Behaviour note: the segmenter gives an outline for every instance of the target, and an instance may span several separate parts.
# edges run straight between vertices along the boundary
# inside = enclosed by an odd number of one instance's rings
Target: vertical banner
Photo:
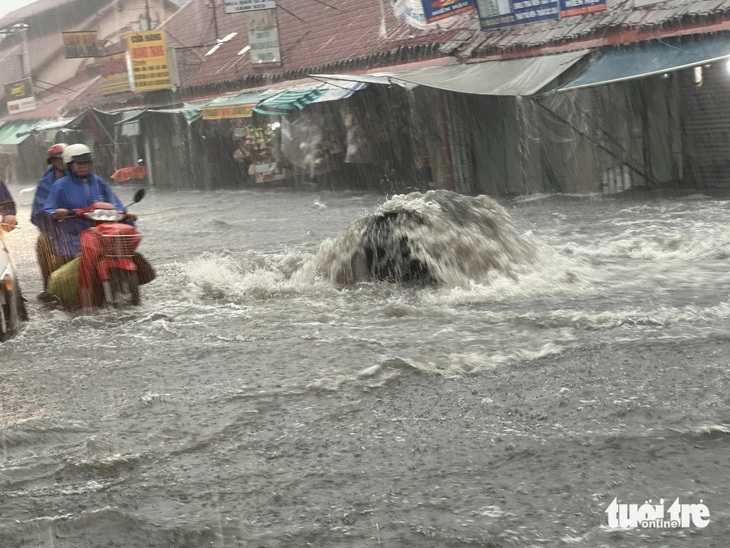
[[[10,83],[5,85],[5,92],[7,99],[7,105],[8,113],[12,114],[32,111],[36,109],[36,104],[32,90],[32,82],[30,78]]]
[[[274,9],[276,8],[276,4],[275,0],[224,0],[224,10],[226,14],[263,10]]]
[[[131,89],[127,63],[126,53],[122,52],[101,57],[99,62],[102,85],[102,95],[108,95],[132,90]]]
[[[475,0],[422,0],[425,18],[427,23],[431,23],[448,17],[471,11],[476,9]]]
[[[487,30],[548,20],[556,20],[559,16],[558,0],[477,0],[481,29]]]
[[[246,14],[246,18],[248,23],[248,33],[250,50],[251,64],[256,65],[264,64],[281,63],[281,57],[279,45],[278,31],[276,23],[276,12],[273,10],[263,10],[251,11]]]
[[[134,32],[129,33],[127,38],[134,90],[138,92],[144,92],[168,89],[172,87],[165,33],[159,30],[154,31]]]
[[[599,12],[606,10],[606,0],[560,0],[560,17],[576,16]],[[638,5],[638,0],[635,0],[635,5]]]
[[[97,37],[97,31],[82,31],[78,32],[62,32],[65,54],[65,58],[83,58],[96,57],[100,56],[103,49],[100,44]]]

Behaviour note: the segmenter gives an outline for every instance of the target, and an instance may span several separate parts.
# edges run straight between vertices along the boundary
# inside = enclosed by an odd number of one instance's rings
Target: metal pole
[[[148,31],[152,30],[151,27],[151,22],[149,4],[149,0],[145,0],[145,12],[147,24],[147,29]]]
[[[216,6],[216,0],[211,0],[211,4],[213,11],[213,16],[215,33],[215,37],[217,40],[220,36],[219,33],[217,17]]]
[[[30,77],[31,75],[30,59],[28,58],[26,64],[26,57],[29,57],[27,38],[28,29],[27,24],[23,31],[23,39],[21,61],[21,71],[23,78]],[[26,73],[26,68],[27,70],[27,76]]]

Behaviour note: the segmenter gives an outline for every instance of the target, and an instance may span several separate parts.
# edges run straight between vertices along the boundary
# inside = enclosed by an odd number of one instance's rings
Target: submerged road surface
[[[360,228],[366,219],[393,206],[383,196],[333,193],[153,192],[133,208],[144,236],[140,249],[157,268],[158,279],[142,288],[143,304],[138,309],[75,314],[41,309],[31,296],[41,289],[27,204],[21,207],[22,228],[7,236],[30,303],[31,320],[20,335],[0,346],[0,547],[294,547],[623,546],[724,547],[730,542],[730,301],[730,202],[700,196],[644,201],[598,197],[538,196],[500,202],[506,211],[453,198],[434,205],[418,194],[395,201],[421,219],[396,228],[436,277],[427,283],[392,284],[347,269],[364,256]],[[493,225],[491,230],[475,230],[462,220]],[[133,190],[119,191],[126,204]]]

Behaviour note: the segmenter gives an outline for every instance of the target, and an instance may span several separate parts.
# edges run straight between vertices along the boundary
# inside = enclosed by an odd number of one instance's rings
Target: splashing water
[[[518,233],[505,209],[488,196],[468,197],[444,190],[394,196],[374,213],[356,221],[338,237],[323,242],[312,263],[303,267],[303,272],[309,275],[313,271],[336,284],[350,284],[363,281],[411,282],[444,285],[453,287],[486,282],[489,276],[497,273],[502,276],[515,277],[520,266],[531,262],[537,255],[533,244]]]

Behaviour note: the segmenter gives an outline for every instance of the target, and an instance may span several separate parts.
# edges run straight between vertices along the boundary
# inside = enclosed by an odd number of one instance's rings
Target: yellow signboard
[[[102,79],[102,95],[107,95],[129,91],[131,90],[126,54],[123,52],[102,57],[99,62],[101,79]]]
[[[217,107],[213,106],[205,107],[203,110],[202,116],[204,120],[217,120],[228,119],[251,118],[255,104],[244,104],[246,105],[223,106]]]
[[[66,58],[83,58],[96,57],[100,56],[103,50],[97,38],[97,31],[81,31],[77,32],[62,32]]]
[[[17,100],[27,98],[33,96],[31,79],[26,79],[6,84],[5,85],[5,92],[9,100]]]
[[[128,44],[135,92],[145,92],[168,89],[172,87],[166,43],[165,31],[157,31],[133,32],[128,34]]]

